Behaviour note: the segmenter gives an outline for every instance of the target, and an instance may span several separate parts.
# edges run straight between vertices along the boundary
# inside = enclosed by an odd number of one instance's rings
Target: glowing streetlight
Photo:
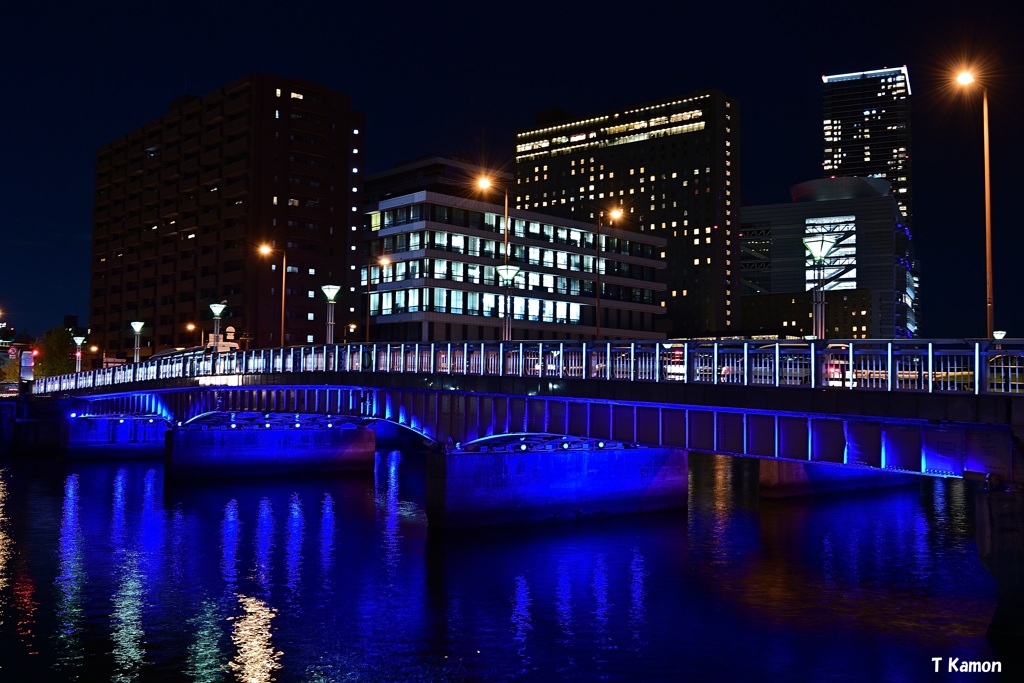
[[[596,286],[595,325],[595,339],[599,339],[601,335],[600,329],[601,321],[601,292],[602,286],[601,277],[602,273],[601,262],[601,254],[602,250],[601,241],[601,233],[604,211],[600,211],[598,218],[595,250],[597,254],[595,261]],[[616,208],[610,211],[609,215],[613,221],[619,219],[622,215],[622,211]]]
[[[804,237],[804,246],[810,254],[815,267],[815,283],[812,293],[812,316],[813,334],[818,339],[824,339],[826,335],[824,289],[825,281],[825,261],[836,245],[838,236],[830,233],[819,233]]]
[[[384,279],[383,268],[392,262],[386,257],[381,257],[375,261],[371,260],[367,266],[367,306],[366,329],[365,338],[368,343],[370,340],[370,334],[371,288],[371,277],[372,267],[376,262],[381,268],[381,273],[380,280],[382,285]]]
[[[281,293],[280,320],[280,334],[279,343],[283,348],[285,339],[285,306],[286,284],[287,267],[286,260],[286,249],[280,249],[282,260]],[[259,252],[263,255],[271,255],[275,250],[271,246],[264,244],[259,247]]]
[[[507,183],[504,188],[504,221],[503,225],[504,237],[504,253],[503,266],[499,266],[497,270],[500,280],[506,286],[505,307],[503,325],[503,341],[511,341],[512,331],[512,317],[509,309],[510,295],[510,287],[520,270],[519,266],[509,266],[509,237],[510,233],[508,188]],[[480,177],[477,183],[478,187],[485,190],[493,187],[492,181],[486,177]]]
[[[983,136],[984,158],[985,225],[986,277],[986,336],[992,339],[994,330],[994,305],[993,282],[992,252],[991,213],[990,171],[990,151],[987,94],[987,87],[982,85]],[[975,83],[975,79],[971,71],[963,71],[957,75],[956,80],[959,85],[966,86]]]
[[[81,371],[82,345],[85,340],[85,336],[74,336],[73,340],[76,345],[76,373]]]
[[[334,344],[334,328],[335,324],[334,317],[334,312],[335,298],[341,288],[339,285],[323,285],[321,288],[328,301],[326,328],[326,344]]]
[[[139,363],[140,347],[140,339],[141,331],[144,325],[144,322],[138,321],[134,321],[130,323],[130,325],[134,332],[134,362]]]
[[[347,344],[347,336],[353,336],[358,326],[354,323],[349,323],[346,328],[347,329],[347,333],[343,339],[343,343]]]
[[[511,341],[512,337],[512,333],[513,317],[511,309],[510,289],[520,271],[520,266],[506,264],[501,266],[496,267],[496,271],[502,284],[505,286],[505,297],[503,323],[503,341]]]
[[[220,341],[220,327],[221,315],[226,307],[226,302],[219,302],[221,303],[210,304],[209,308],[212,312],[214,317],[214,330],[213,339],[214,351],[219,351]]]

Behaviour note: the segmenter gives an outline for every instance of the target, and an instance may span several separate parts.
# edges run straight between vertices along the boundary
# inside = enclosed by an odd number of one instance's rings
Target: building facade
[[[826,337],[846,339],[862,338],[887,339],[917,336],[915,309],[916,285],[913,273],[914,254],[912,236],[886,180],[861,178],[837,178],[810,181],[791,187],[792,203],[744,207],[740,241],[744,251],[741,265],[745,334],[805,337],[813,333],[812,291],[822,286],[825,296]],[[824,234],[836,240],[818,268],[803,241]]]
[[[382,189],[387,179],[376,176],[371,182],[378,200],[368,207],[366,228],[368,251],[360,274],[368,307],[367,325],[373,340],[402,341],[497,340],[505,338],[506,312],[511,319],[509,339],[590,339],[594,338],[647,339],[665,338],[655,330],[655,321],[662,313],[658,300],[663,286],[656,283],[656,273],[664,266],[658,255],[666,241],[653,235],[608,227],[599,232],[594,224],[515,209],[509,211],[512,229],[506,235],[503,199],[492,196],[487,201],[461,196],[483,170],[460,162],[428,160],[426,166],[445,166],[448,179],[464,178],[466,182],[436,183],[434,173],[422,174],[432,188],[395,196]],[[410,189],[407,181],[416,174],[408,167],[395,169],[398,186]],[[520,268],[509,284],[501,279],[498,268],[506,264]],[[597,310],[604,322],[598,331]]]
[[[97,150],[90,304],[90,343],[110,357],[132,352],[134,341],[130,321],[142,322],[142,356],[167,348],[196,346],[213,331],[211,304],[225,302],[221,331],[232,325],[243,344],[265,347],[324,340],[326,301],[320,287],[328,283],[342,286],[338,318],[357,315],[364,114],[353,109],[346,95],[307,81],[251,74],[202,97],[186,96],[174,101],[166,114]],[[269,254],[259,254],[260,245],[271,247]]]
[[[891,184],[891,191],[907,224],[912,225],[911,91],[907,66],[896,68],[823,76],[823,169],[825,177],[850,176],[886,179]]]
[[[665,312],[659,327],[671,337],[732,333],[739,328],[739,277],[737,239],[740,181],[740,126],[738,102],[711,89],[674,99],[576,119],[553,120],[516,134],[515,207],[590,222],[607,221],[613,209],[623,212],[615,227],[637,234],[650,234],[666,240],[660,256],[666,266],[659,275],[665,287],[659,301]]]

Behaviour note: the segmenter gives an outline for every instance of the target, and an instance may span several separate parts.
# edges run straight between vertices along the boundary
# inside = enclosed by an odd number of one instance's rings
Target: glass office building
[[[424,190],[377,200],[367,211],[368,252],[361,273],[362,289],[367,300],[373,340],[400,341],[501,340],[507,311],[512,319],[511,339],[589,339],[597,336],[596,313],[602,311],[601,339],[664,339],[655,329],[655,319],[663,313],[658,300],[663,289],[655,275],[664,265],[659,256],[666,240],[656,236],[604,226],[599,236],[595,225],[521,210],[511,210],[507,263],[521,269],[507,287],[497,269],[506,263],[504,205],[434,191]]]

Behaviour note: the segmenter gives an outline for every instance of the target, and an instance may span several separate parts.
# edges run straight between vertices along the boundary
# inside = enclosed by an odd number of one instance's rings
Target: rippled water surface
[[[632,681],[913,681],[963,678],[935,671],[931,657],[999,660],[983,636],[995,604],[995,585],[977,559],[973,535],[973,490],[961,481],[925,480],[915,486],[821,499],[758,501],[756,461],[692,455],[688,511],[445,537],[426,529],[422,454],[380,453],[375,474],[351,477],[225,481],[203,485],[164,482],[161,462],[34,462],[26,456],[0,463],[0,681]]]

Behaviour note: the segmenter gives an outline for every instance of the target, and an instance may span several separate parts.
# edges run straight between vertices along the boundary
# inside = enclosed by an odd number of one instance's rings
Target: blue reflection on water
[[[58,546],[59,556],[59,572],[55,580],[58,596],[56,610],[57,668],[72,670],[81,665],[84,656],[82,639],[83,589],[86,579],[82,546],[83,540],[79,517],[78,475],[73,474],[66,477]]]
[[[287,525],[286,547],[287,586],[289,590],[290,602],[299,608],[298,594],[301,588],[300,583],[300,577],[302,561],[302,546],[304,531],[304,521],[301,501],[297,493],[292,493],[289,502],[288,527]]]
[[[272,585],[272,553],[274,546],[274,519],[271,502],[266,498],[262,498],[259,503],[255,534],[255,543],[254,572],[255,578],[261,589],[264,596],[268,596]]]
[[[36,630],[49,646],[37,659],[60,681],[86,670],[99,680],[214,681],[229,675],[285,681],[553,680],[934,680],[930,656],[996,657],[982,638],[994,605],[994,587],[975,557],[970,487],[959,481],[925,480],[920,487],[768,504],[756,496],[756,468],[731,458],[693,458],[689,511],[457,536],[427,533],[420,488],[399,481],[423,469],[419,453],[381,455],[376,476],[261,481],[165,487],[159,467],[74,463],[53,487],[7,487],[0,527],[29,562],[17,565],[25,583],[53,588],[37,591]],[[0,663],[16,660],[18,610],[0,585]],[[7,560],[0,573],[10,577],[13,564]]]

